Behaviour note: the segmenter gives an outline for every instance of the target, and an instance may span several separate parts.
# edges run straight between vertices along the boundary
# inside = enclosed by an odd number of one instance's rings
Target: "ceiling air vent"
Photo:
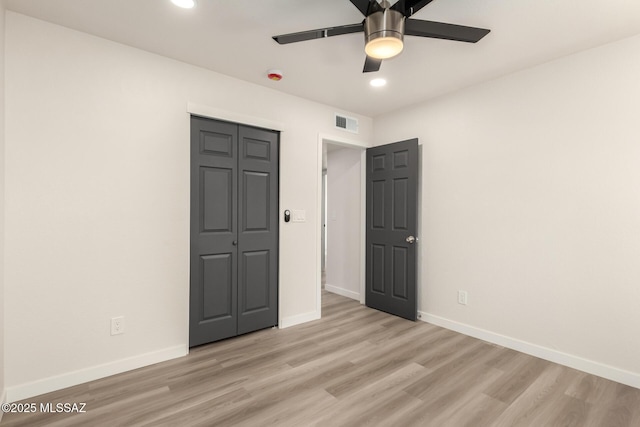
[[[341,115],[336,113],[335,116],[335,127],[344,130],[354,133],[358,133],[358,120],[354,118]]]

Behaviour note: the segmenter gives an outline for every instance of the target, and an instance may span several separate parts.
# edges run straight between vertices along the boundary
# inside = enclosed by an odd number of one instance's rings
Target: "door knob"
[[[235,246],[237,245],[237,241],[235,240],[231,243]]]
[[[405,239],[407,243],[412,244],[416,241],[416,238],[414,236],[410,236]]]

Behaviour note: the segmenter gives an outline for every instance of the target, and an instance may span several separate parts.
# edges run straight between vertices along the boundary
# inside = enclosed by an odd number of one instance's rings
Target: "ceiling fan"
[[[383,59],[390,59],[403,51],[403,36],[407,35],[476,43],[491,31],[486,29],[430,21],[411,19],[412,15],[434,0],[398,0],[393,6],[386,0],[379,2],[375,0],[350,0],[353,5],[366,17],[361,23],[299,32],[275,36],[272,38],[280,44],[285,44],[352,33],[364,32],[366,58],[363,73],[379,71]]]

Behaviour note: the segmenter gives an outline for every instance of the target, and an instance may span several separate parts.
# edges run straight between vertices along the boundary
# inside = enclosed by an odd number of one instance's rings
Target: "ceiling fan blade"
[[[366,17],[372,13],[383,10],[379,3],[375,0],[350,0],[353,5]]]
[[[416,13],[421,9],[428,4],[434,0],[399,0],[390,8],[401,13],[406,17],[409,17]]]
[[[377,59],[367,56],[366,57],[365,62],[363,70],[363,73],[374,72],[375,72],[379,71],[382,61],[381,59]]]
[[[481,39],[491,31],[487,29],[437,22],[411,19],[405,19],[405,35],[408,35],[459,41],[475,43]]]
[[[297,42],[346,34],[361,32],[364,30],[364,23],[357,23],[359,24],[354,24],[307,31],[274,36],[272,38],[280,44],[287,44]]]

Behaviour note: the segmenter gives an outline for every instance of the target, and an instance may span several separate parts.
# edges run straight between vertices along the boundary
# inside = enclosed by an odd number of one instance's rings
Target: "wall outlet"
[[[121,317],[115,317],[111,319],[111,336],[116,335],[125,333],[124,332],[124,316],[119,316]]]
[[[459,290],[458,293],[458,303],[462,305],[467,305],[468,299],[468,293],[465,291]]]

